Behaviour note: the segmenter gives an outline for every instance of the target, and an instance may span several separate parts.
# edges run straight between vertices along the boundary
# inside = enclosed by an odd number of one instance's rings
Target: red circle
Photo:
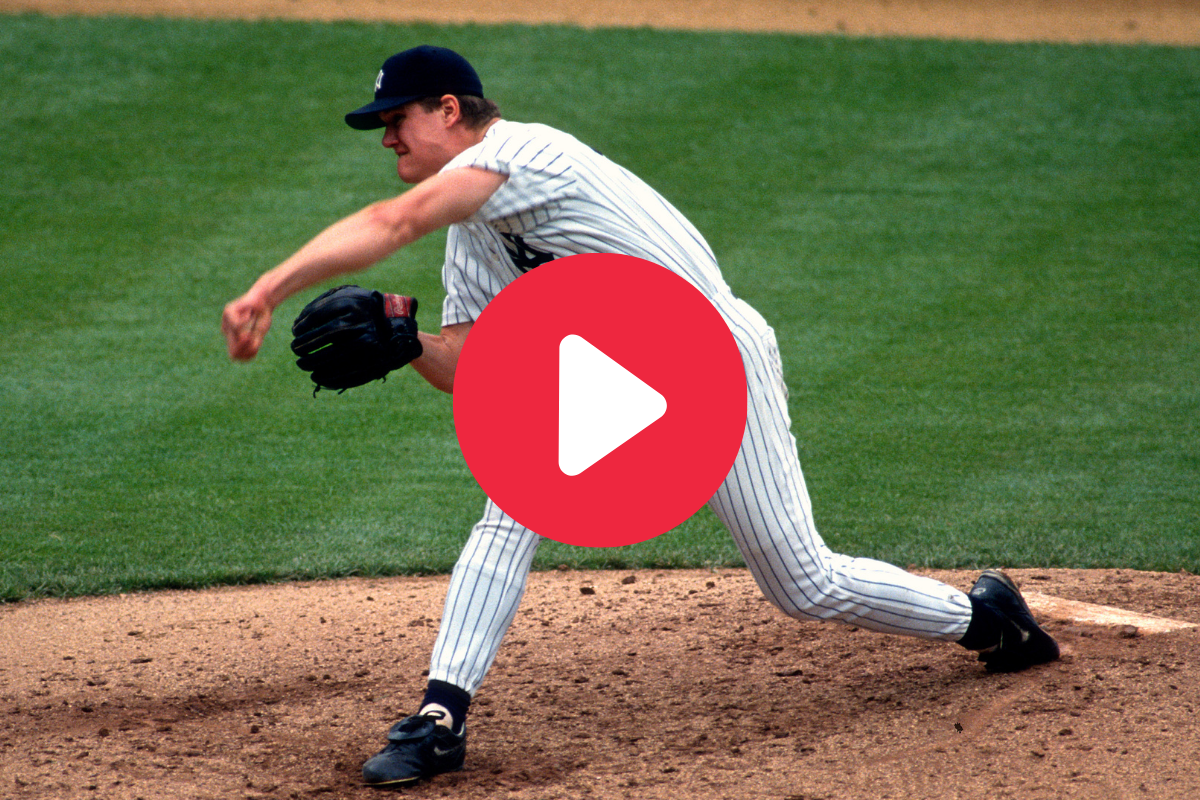
[[[508,285],[489,303],[470,330],[456,369],[453,402],[457,435],[466,463],[486,495],[511,517],[542,536],[575,546],[619,546],[650,539],[682,523],[708,501],[728,474],[743,439],[746,415],[746,382],[741,356],[726,322],[697,288],[662,266],[629,255],[593,254],[567,257],[539,266]],[[666,413],[578,475],[567,476],[558,466],[559,343],[570,334],[579,336],[667,399]]]

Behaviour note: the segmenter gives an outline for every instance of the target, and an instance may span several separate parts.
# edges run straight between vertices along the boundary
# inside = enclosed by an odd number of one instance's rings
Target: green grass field
[[[473,61],[508,118],[559,125],[634,170],[676,203],[710,239],[731,285],[777,327],[791,390],[791,410],[819,526],[835,550],[927,566],[1025,565],[1200,570],[1200,50],[1183,48],[1011,45],[520,27],[502,28],[51,18],[0,16],[0,164],[0,304],[8,335],[0,360],[0,599],[296,578],[447,571],[483,503],[453,438],[450,401],[408,370],[349,394],[311,396],[307,379],[291,363],[286,327],[305,299],[290,300],[256,363],[231,365],[217,327],[222,305],[330,221],[402,188],[376,136],[348,130],[340,116],[367,98],[377,66],[395,50],[425,41],[456,47]],[[706,510],[677,530],[639,546],[607,550],[543,544],[538,566],[697,566],[740,564],[732,543]],[[442,236],[432,236],[357,280],[421,298],[423,328],[438,326]]]

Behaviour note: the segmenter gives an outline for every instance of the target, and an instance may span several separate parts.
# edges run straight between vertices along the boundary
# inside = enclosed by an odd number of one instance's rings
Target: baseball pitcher
[[[665,199],[633,174],[566,133],[547,126],[504,121],[468,61],[448,49],[423,45],[389,57],[376,78],[374,100],[345,116],[352,129],[383,129],[382,145],[396,153],[398,177],[413,187],[398,196],[375,203],[327,228],[226,307],[222,324],[232,359],[249,360],[258,352],[276,307],[288,297],[339,275],[358,272],[433,231],[448,227],[441,326],[437,334],[417,330],[415,299],[349,287],[334,289],[313,301],[293,325],[293,347],[316,386],[344,390],[410,363],[433,387],[453,393],[456,361],[474,321],[504,287],[524,273],[554,259],[582,253],[617,253],[649,260],[671,270],[699,289],[725,319],[740,349],[747,380],[748,421],[736,462],[708,505],[728,528],[763,594],[781,611],[798,619],[832,620],[886,633],[942,640],[976,651],[989,671],[1016,671],[1059,658],[1057,643],[1034,620],[1016,586],[1002,571],[985,570],[969,593],[881,562],[833,553],[816,530],[787,409],[787,396],[774,332],[763,318],[729,288],[704,237]],[[383,749],[364,764],[363,778],[368,785],[394,788],[463,766],[468,709],[518,608],[539,537],[488,501],[453,571],[425,692],[417,713],[391,726]]]

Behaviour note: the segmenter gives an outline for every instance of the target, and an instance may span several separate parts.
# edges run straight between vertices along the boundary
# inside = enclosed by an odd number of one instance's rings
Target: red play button
[[[487,495],[510,516],[537,533],[564,543],[589,546],[626,545],[654,537],[682,523],[710,498],[727,475],[743,438],[746,414],[746,384],[740,353],[724,320],[702,294],[682,278],[656,264],[626,255],[576,255],[539,266],[507,286],[478,317],[462,351],[455,376],[454,415],[460,445],[468,466]]]

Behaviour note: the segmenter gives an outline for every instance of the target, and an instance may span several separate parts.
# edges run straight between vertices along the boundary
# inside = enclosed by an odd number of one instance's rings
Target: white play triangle
[[[560,470],[568,476],[579,475],[664,415],[668,404],[663,396],[580,336],[571,334],[560,341],[558,460]]]

